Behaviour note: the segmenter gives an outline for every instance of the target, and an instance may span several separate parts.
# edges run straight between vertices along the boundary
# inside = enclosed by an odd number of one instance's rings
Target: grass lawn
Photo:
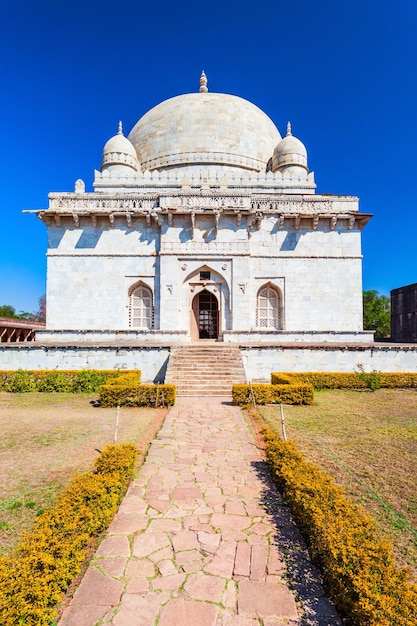
[[[287,438],[295,441],[305,456],[325,469],[335,478],[338,484],[344,486],[349,494],[370,513],[393,542],[400,563],[411,567],[417,577],[417,392],[405,390],[381,390],[374,392],[333,390],[316,392],[314,405],[308,406],[284,406]],[[258,407],[260,413],[275,431],[281,435],[280,407]],[[372,496],[371,490],[380,500]]]
[[[5,554],[17,543],[23,530],[29,528],[38,513],[49,507],[59,492],[75,474],[90,470],[101,449],[107,444],[113,443],[116,410],[112,408],[95,408],[90,401],[97,399],[97,394],[43,393],[0,393],[0,479],[1,487],[0,506],[0,553]],[[135,442],[144,453],[166,415],[167,409],[127,408],[120,409],[119,424],[117,442]]]

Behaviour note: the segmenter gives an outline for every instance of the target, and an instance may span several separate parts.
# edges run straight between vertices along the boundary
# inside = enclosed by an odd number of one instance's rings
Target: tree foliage
[[[365,330],[375,330],[375,339],[382,339],[390,336],[390,299],[388,296],[380,295],[378,291],[374,290],[363,291],[363,325]]]
[[[44,294],[39,300],[39,307],[38,311],[34,312],[20,311],[19,314],[13,306],[8,304],[0,305],[0,317],[17,319],[40,322],[45,322],[46,316],[46,298]]]
[[[14,307],[10,305],[0,305],[0,317],[12,318],[16,318],[17,316],[16,312]]]

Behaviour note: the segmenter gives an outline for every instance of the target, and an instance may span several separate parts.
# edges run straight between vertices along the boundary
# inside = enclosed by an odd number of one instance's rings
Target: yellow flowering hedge
[[[37,519],[31,532],[24,534],[20,543],[11,555],[0,558],[0,625],[5,626],[15,626],[21,624],[29,626],[48,626],[56,617],[58,612],[56,606],[61,601],[68,586],[79,572],[92,540],[108,527],[127,489],[128,484],[133,474],[139,451],[134,444],[108,445],[95,462],[95,471],[76,477],[60,495],[51,509],[45,512]]]
[[[100,404],[102,407],[125,406],[148,406],[152,407],[171,406],[175,404],[176,396],[176,389],[175,385],[169,384],[159,384],[161,385],[145,384],[142,385],[129,383],[127,384],[122,381],[121,385],[116,382],[109,384],[105,384],[100,387]]]
[[[329,594],[341,615],[357,626],[417,626],[417,585],[413,583],[410,572],[397,566],[391,544],[381,537],[371,517],[347,498],[344,490],[336,485],[333,479],[316,465],[307,461],[293,442],[280,440],[268,427],[264,432],[268,463],[275,479],[291,509],[296,521],[306,538],[313,559],[321,571]]]
[[[110,381],[112,378],[120,375],[120,370],[27,370],[19,369],[17,370],[8,370],[0,371],[0,391],[13,392],[30,392],[34,391],[45,392],[87,392],[91,393],[99,390],[100,385]],[[133,376],[140,384],[141,374],[141,370],[123,370],[122,376]]]
[[[312,404],[314,397],[314,391],[311,384],[300,383],[280,384],[275,385],[267,384],[252,384],[252,389],[256,404],[260,405],[277,403],[290,404]],[[253,402],[250,384],[233,384],[232,391],[233,403],[236,405],[247,405]]]
[[[293,374],[274,372],[271,375],[271,384],[281,384],[285,378],[290,378],[291,381],[297,381],[311,384],[316,389],[366,389],[368,385],[366,383],[366,377],[360,372],[296,372]],[[378,378],[379,386],[385,388],[417,388],[417,373],[397,373],[393,372],[389,373],[376,372],[374,373]],[[370,376],[371,372],[366,375]]]

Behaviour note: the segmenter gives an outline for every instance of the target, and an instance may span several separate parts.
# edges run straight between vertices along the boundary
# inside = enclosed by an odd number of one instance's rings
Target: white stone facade
[[[37,336],[42,342],[73,341],[169,342],[205,340],[287,344],[296,342],[371,343],[373,334],[362,332],[362,273],[361,230],[370,216],[359,212],[357,198],[346,196],[322,196],[315,193],[314,175],[308,172],[306,148],[292,133],[289,125],[284,140],[271,120],[256,106],[236,96],[208,93],[206,77],[202,74],[200,92],[169,99],[142,116],[127,138],[120,131],[105,144],[100,172],[95,172],[94,193],[86,193],[83,181],[77,181],[74,193],[50,194],[50,208],[36,212],[48,228],[47,311],[47,330]]]

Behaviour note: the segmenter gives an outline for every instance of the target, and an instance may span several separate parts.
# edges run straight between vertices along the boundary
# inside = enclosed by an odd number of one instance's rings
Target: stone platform
[[[68,607],[64,611],[58,626],[254,626],[335,626],[341,623],[331,603],[326,599],[316,571],[310,562],[298,530],[281,498],[270,482],[265,466],[240,410],[232,405],[229,398],[182,398],[170,411],[140,470]]]

